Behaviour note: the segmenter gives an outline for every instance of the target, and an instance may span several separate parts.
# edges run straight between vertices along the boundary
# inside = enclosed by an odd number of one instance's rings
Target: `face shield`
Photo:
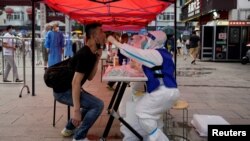
[[[146,43],[144,47],[143,45],[143,49],[154,49],[163,47],[165,43],[167,38],[165,33],[162,31],[151,31],[149,32],[148,32],[146,36],[147,38],[147,43]]]

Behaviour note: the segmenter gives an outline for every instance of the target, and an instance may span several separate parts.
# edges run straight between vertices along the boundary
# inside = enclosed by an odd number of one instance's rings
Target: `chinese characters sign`
[[[195,0],[189,4],[188,7],[188,17],[190,17],[196,15],[200,13],[200,0]]]
[[[52,21],[60,21],[64,23],[65,22],[65,18],[64,14],[57,11],[55,11],[51,9],[48,7],[46,7],[46,12],[47,10],[46,15],[46,19],[47,23],[51,22]]]
[[[181,19],[183,20],[187,19],[191,19],[195,17],[200,14],[200,0],[190,0],[190,2],[189,2],[185,5],[182,7],[182,12]]]

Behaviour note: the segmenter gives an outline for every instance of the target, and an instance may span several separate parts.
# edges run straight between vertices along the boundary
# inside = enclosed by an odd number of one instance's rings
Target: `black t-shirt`
[[[200,40],[199,36],[195,35],[192,35],[190,38],[190,48],[194,48],[198,47],[198,43]]]
[[[81,85],[83,85],[88,78],[90,74],[93,70],[95,64],[97,60],[96,54],[92,53],[89,47],[85,45],[85,46],[78,51],[72,59],[70,63],[71,69],[72,67],[75,71],[76,72],[83,73],[84,75],[84,77],[82,81],[81,80]]]

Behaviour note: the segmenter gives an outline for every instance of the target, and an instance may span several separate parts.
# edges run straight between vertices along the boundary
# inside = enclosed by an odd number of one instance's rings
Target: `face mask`
[[[150,45],[151,40],[150,39],[148,40],[144,40],[146,41],[142,42],[142,49],[147,49],[151,46]]]

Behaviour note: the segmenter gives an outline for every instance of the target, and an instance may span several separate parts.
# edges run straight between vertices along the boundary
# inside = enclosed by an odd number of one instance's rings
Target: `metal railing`
[[[11,44],[15,45],[16,49],[14,50],[13,51],[13,59],[16,63],[17,68],[17,72],[19,70],[20,72],[20,68],[23,68],[23,83],[23,87],[20,92],[19,97],[22,97],[22,92],[24,88],[27,88],[27,92],[30,93],[28,85],[26,85],[26,68],[31,67],[32,67],[32,49],[31,44],[32,38],[11,37],[6,37],[0,36],[0,46],[3,46],[3,41],[6,40],[11,40]],[[42,57],[42,49],[45,38],[35,38],[35,53],[36,59],[35,57],[36,62],[36,66],[41,65],[44,63]],[[0,63],[3,62],[0,65],[0,74],[2,74],[2,79],[4,79],[4,72],[5,64],[6,66],[3,50],[4,50],[3,48],[0,58]],[[83,45],[83,39],[65,38],[64,48],[66,45],[66,41],[71,41],[71,45],[72,44],[75,42],[79,43],[78,44],[78,46],[82,47]],[[0,81],[0,84],[19,84],[21,83],[16,83],[15,80],[13,68],[12,69],[12,79],[13,79],[11,83],[9,81],[8,83]]]
[[[28,85],[26,83],[26,60],[25,58],[26,54],[24,53],[25,51],[24,43],[22,39],[17,37],[4,37],[0,36],[0,44],[2,47],[2,54],[1,52],[2,58],[1,56],[2,62],[1,68],[2,72],[2,77],[3,81],[4,81],[4,75],[8,75],[4,73],[7,71],[3,69],[5,69],[6,61],[5,57],[8,55],[5,56],[4,51],[5,50],[3,46],[3,41],[5,40],[9,42],[11,42],[12,45],[16,47],[16,49],[14,49],[13,48],[12,53],[10,49],[9,51],[11,52],[9,55],[9,56],[13,57],[12,68],[9,69],[12,69],[12,75],[13,73],[12,79],[13,79],[12,83],[5,83],[7,84],[19,84],[19,82],[15,82],[16,80],[14,79],[20,79],[16,77],[14,73],[14,68],[13,68],[15,61],[16,58],[18,58],[18,65],[21,58],[24,60],[22,60],[23,66],[22,64],[23,72],[23,80],[24,78],[22,85],[23,83],[23,85],[19,94],[19,97],[21,97],[23,92],[24,88],[27,88],[27,92],[29,95],[30,91]],[[18,73],[18,67],[16,64],[17,69],[16,70],[17,72],[15,73]]]

